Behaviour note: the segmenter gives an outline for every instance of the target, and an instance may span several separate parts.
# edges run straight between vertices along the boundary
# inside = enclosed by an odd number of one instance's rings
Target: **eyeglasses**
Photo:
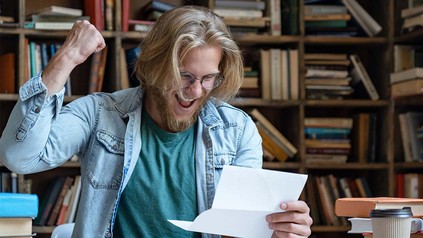
[[[196,80],[200,80],[201,85],[207,90],[211,90],[217,87],[221,82],[224,78],[220,72],[206,75],[199,78],[193,75],[192,73],[188,72],[180,72],[180,76],[182,81],[182,86],[184,89],[189,87],[196,82],[194,81]]]

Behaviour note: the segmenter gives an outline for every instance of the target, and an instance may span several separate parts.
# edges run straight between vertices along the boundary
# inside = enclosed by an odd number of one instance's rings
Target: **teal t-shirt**
[[[187,238],[200,237],[199,233],[188,232],[170,223],[167,219],[193,221],[198,214],[197,203],[194,154],[195,150],[195,126],[178,133],[169,133],[159,128],[144,109],[142,116],[141,132],[142,142],[142,149],[134,171],[121,197],[114,229],[114,237],[128,237],[132,238],[149,237],[170,237]]]

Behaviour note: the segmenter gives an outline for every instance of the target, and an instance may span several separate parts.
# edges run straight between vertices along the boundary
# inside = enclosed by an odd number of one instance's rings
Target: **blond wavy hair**
[[[218,46],[222,51],[222,57],[219,67],[220,72],[223,74],[224,78],[220,85],[211,91],[210,96],[225,101],[230,99],[235,96],[241,85],[243,76],[243,61],[240,49],[232,37],[228,29],[220,17],[207,8],[198,6],[183,6],[166,12],[158,19],[147,36],[141,43],[141,53],[135,65],[135,70],[137,77],[143,88],[155,88],[161,90],[163,95],[174,86],[181,87],[181,81],[179,73],[179,65],[189,51],[195,48],[207,46]]]

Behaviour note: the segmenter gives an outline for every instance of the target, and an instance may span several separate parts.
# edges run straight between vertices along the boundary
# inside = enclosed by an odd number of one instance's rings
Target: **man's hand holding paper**
[[[173,224],[186,230],[207,233],[225,235],[237,237],[249,237],[254,238],[273,237],[282,237],[288,233],[294,233],[301,237],[307,237],[310,233],[309,226],[312,221],[308,214],[308,207],[303,201],[297,201],[299,197],[307,179],[306,175],[268,170],[245,168],[233,166],[225,166],[222,173],[213,203],[212,208],[200,214],[193,222],[185,221],[168,220]],[[284,222],[291,222],[294,221],[294,225],[288,225]]]

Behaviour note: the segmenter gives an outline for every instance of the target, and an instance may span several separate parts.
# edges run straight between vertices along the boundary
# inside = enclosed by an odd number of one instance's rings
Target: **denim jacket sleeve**
[[[83,142],[82,138],[87,138],[88,132],[87,127],[82,116],[75,113],[64,113],[62,107],[64,96],[64,88],[58,93],[47,97],[47,88],[42,82],[40,74],[31,79],[20,88],[19,93],[19,98],[10,116],[7,124],[0,139],[0,160],[10,169],[18,173],[32,173],[47,170],[59,166],[76,153]]]

